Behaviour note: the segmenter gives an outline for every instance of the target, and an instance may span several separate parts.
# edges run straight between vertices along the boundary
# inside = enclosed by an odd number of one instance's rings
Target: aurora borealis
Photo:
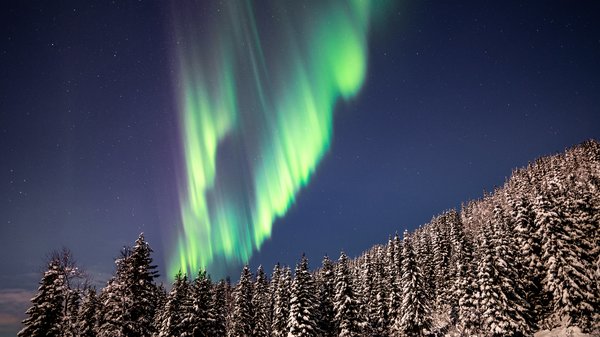
[[[170,261],[169,271],[172,276],[179,270],[194,272],[201,268],[208,268],[213,261],[240,263],[246,262],[271,234],[273,224],[278,218],[283,217],[301,189],[306,186],[331,144],[335,106],[340,99],[349,100],[357,94],[364,82],[367,69],[367,44],[370,22],[375,19],[370,1],[357,0],[353,1],[323,1],[308,8],[289,2],[272,1],[267,7],[272,15],[269,20],[257,20],[258,10],[252,2],[229,3],[216,9],[218,16],[202,16],[194,6],[179,5],[174,11],[177,50],[181,143],[183,150],[184,173],[180,182],[181,227],[174,255]]]
[[[38,285],[47,252],[67,246],[100,290],[115,271],[113,259],[142,232],[154,250],[154,260],[166,285],[179,268],[191,269],[206,265],[213,279],[238,276],[242,260],[254,271],[260,263],[267,271],[276,263],[293,266],[304,252],[314,268],[325,254],[335,258],[342,249],[352,258],[391,235],[425,224],[432,216],[501,185],[509,171],[539,157],[558,152],[590,138],[600,139],[600,42],[599,2],[429,1],[353,1],[313,0],[47,1],[0,1],[0,186],[0,255],[8,257],[0,260],[0,336],[15,336],[26,308]]]

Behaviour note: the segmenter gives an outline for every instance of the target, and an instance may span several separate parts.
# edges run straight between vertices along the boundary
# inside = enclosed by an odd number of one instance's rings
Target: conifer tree
[[[78,328],[77,320],[81,297],[79,289],[66,289],[67,298],[65,304],[65,311],[63,319],[63,328],[62,335],[65,337],[76,337],[80,335]]]
[[[265,337],[270,336],[271,321],[269,291],[269,284],[266,275],[262,266],[259,266],[257,272],[254,284],[253,296],[252,301],[254,309],[254,328],[253,337]]]
[[[505,214],[501,206],[497,205],[493,211],[493,221],[491,241],[494,251],[494,258],[493,262],[496,273],[496,282],[499,284],[500,296],[496,310],[497,316],[495,317],[497,328],[493,329],[501,335],[528,335],[531,331],[530,306],[525,297],[525,286],[523,282],[525,276],[518,257],[516,241],[509,218]]]
[[[541,282],[540,277],[542,273],[542,266],[540,257],[541,253],[539,232],[536,228],[535,223],[535,215],[528,199],[522,195],[517,195],[510,198],[509,202],[511,209],[511,216],[514,220],[515,229],[516,243],[519,248],[517,257],[521,265],[522,271],[525,295],[526,300],[530,303],[531,309],[531,319],[533,325],[540,319],[536,316],[543,311],[541,297]]]
[[[348,260],[346,254],[342,252],[336,266],[335,277],[335,296],[334,301],[335,317],[335,321],[339,337],[353,337],[360,336],[361,331],[360,327],[359,306],[353,287],[348,264]]]
[[[388,280],[390,287],[390,292],[388,298],[388,336],[395,336],[399,334],[397,327],[399,327],[400,313],[400,308],[402,300],[402,287],[400,282],[401,274],[400,264],[401,260],[401,253],[402,245],[397,233],[388,246],[388,259],[389,263],[388,272]]]
[[[438,287],[436,283],[435,269],[432,244],[432,236],[431,232],[432,226],[428,225],[418,229],[414,234],[414,237],[412,241],[417,263],[423,276],[423,282],[428,293],[428,297],[431,303],[436,302],[436,291]],[[398,259],[400,263],[398,267],[398,277],[401,277],[401,268],[402,248],[399,244],[398,253]]]
[[[358,313],[357,317],[360,324],[360,331],[365,335],[371,335],[377,318],[369,316],[373,310],[375,293],[375,278],[376,262],[373,248],[357,258],[353,263],[353,267],[349,265],[351,279],[350,281],[358,307]]]
[[[451,274],[449,270],[450,252],[450,245],[448,241],[449,236],[449,218],[453,214],[445,213],[436,218],[432,223],[431,230],[431,237],[432,257],[435,289],[435,293],[434,309],[439,313],[448,314],[449,308],[449,296],[448,292],[449,288]]]
[[[453,306],[456,310],[455,325],[456,329],[460,335],[474,335],[477,327],[479,318],[477,314],[476,284],[475,271],[473,263],[473,246],[471,242],[465,235],[462,226],[455,226],[451,231],[451,241],[453,252],[453,258],[451,262],[454,267],[454,272],[453,282],[451,285],[451,292],[453,295]]]
[[[425,330],[429,328],[431,322],[430,309],[427,302],[427,298],[422,280],[421,270],[417,264],[410,237],[405,231],[402,253],[402,274],[401,278],[402,290],[402,302],[400,308],[400,325],[398,330],[405,336],[426,336]]]
[[[268,308],[270,317],[270,324],[269,328],[271,332],[271,335],[273,335],[272,328],[273,330],[273,323],[275,315],[275,304],[277,289],[281,280],[282,270],[280,263],[276,263],[274,267],[271,275],[271,279],[269,283],[269,301],[268,299],[269,304]]]
[[[547,192],[538,197],[535,204],[536,220],[541,238],[542,261],[544,268],[544,273],[541,281],[546,299],[549,303],[549,314],[543,322],[545,327],[552,328],[565,319],[568,325],[580,325],[585,331],[591,327],[594,308],[597,300],[592,287],[593,275],[592,258],[588,255],[592,250],[589,239],[590,232],[583,228],[590,226],[598,227],[597,223],[590,222],[583,201],[578,201],[576,197],[570,199],[559,181],[553,180],[548,185]]]
[[[316,298],[315,287],[313,278],[308,269],[308,260],[304,254],[301,260],[297,266],[295,272],[295,277],[292,283],[292,288],[290,300],[290,307],[288,325],[288,337],[310,337],[317,336],[318,330],[315,314],[317,308],[316,303]]]
[[[149,244],[145,241],[143,233],[141,233],[133,246],[129,262],[130,262],[128,276],[129,293],[133,299],[133,307],[130,308],[132,326],[126,330],[129,337],[141,337],[150,336],[155,332],[155,328],[153,320],[157,307],[157,287],[154,280],[159,276],[156,270],[156,265],[152,264],[153,260],[151,256],[152,250]]]
[[[214,337],[226,337],[227,305],[227,285],[224,280],[220,280],[216,285],[212,287],[213,291],[212,293],[213,301],[213,310],[214,315],[212,331]]]
[[[290,267],[285,266],[282,271],[279,282],[278,281],[274,299],[272,329],[272,337],[286,337],[288,334],[288,325],[290,306],[290,300],[292,280]]]
[[[152,250],[141,233],[132,249],[124,248],[120,259],[116,259],[117,270],[115,275],[101,293],[101,314],[98,332],[99,337],[142,337],[151,336],[156,330],[154,323],[157,309],[158,289],[153,280],[158,276],[152,261],[151,255]]]
[[[173,286],[169,294],[164,308],[160,316],[160,321],[158,327],[158,337],[192,336],[190,327],[187,321],[190,303],[189,302],[189,284],[186,275],[179,272],[176,276]]]
[[[248,266],[246,265],[243,269],[239,282],[236,287],[233,294],[233,299],[231,335],[233,336],[246,337],[252,337],[254,324],[253,317],[254,319],[254,309],[252,301],[253,295],[252,273],[250,271]]]
[[[375,250],[375,259],[373,267],[373,273],[370,277],[374,278],[373,284],[372,297],[369,303],[369,317],[370,329],[374,336],[387,336],[389,324],[389,318],[388,297],[390,292],[387,272],[385,266],[388,262],[384,252],[384,248],[378,245]]]
[[[334,267],[332,262],[327,255],[325,256],[322,262],[322,267],[320,272],[320,276],[318,284],[318,291],[319,317],[318,321],[319,325],[319,331],[323,337],[331,337],[336,336],[336,331],[334,321],[334,315],[335,315],[333,302],[335,294],[334,281]]]
[[[212,287],[212,283],[210,278],[204,270],[201,270],[191,286],[190,292],[190,306],[189,313],[186,318],[189,327],[188,329],[193,337],[206,337],[215,335],[213,322],[215,313],[213,309],[213,295],[211,291]]]
[[[91,287],[87,287],[84,292],[84,296],[83,296],[77,317],[77,327],[80,337],[95,337],[96,335],[95,328],[96,330],[98,308],[99,304],[95,289]]]
[[[48,268],[41,279],[37,294],[31,299],[32,305],[25,313],[29,316],[23,322],[23,328],[18,333],[18,337],[57,336],[61,336],[62,332],[63,316],[63,310],[65,298],[65,279],[60,267],[59,261],[52,259],[49,263]]]

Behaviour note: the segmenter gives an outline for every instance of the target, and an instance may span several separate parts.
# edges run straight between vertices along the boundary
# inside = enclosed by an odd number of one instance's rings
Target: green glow
[[[295,8],[282,8],[282,1],[273,1],[268,8],[275,14],[270,22],[258,22],[253,2],[231,3],[225,8],[214,8],[215,16],[194,16],[193,9],[182,7],[175,15],[177,30],[180,94],[180,127],[184,166],[180,189],[181,218],[182,226],[177,242],[176,253],[170,259],[169,272],[173,275],[179,270],[196,273],[199,268],[209,268],[215,260],[235,263],[246,262],[271,234],[274,221],[284,216],[299,192],[307,183],[331,144],[334,107],[339,98],[348,99],[356,95],[364,82],[367,66],[367,36],[372,14],[368,0],[316,1],[313,8],[303,9],[301,5],[286,3]]]

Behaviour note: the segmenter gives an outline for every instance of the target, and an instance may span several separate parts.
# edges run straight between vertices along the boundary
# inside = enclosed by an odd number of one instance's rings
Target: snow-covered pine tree
[[[214,317],[212,328],[213,337],[226,337],[227,315],[227,302],[226,298],[227,294],[227,285],[224,280],[220,280],[217,284],[212,287],[212,299],[213,297],[212,305],[213,309]]]
[[[143,337],[150,336],[157,330],[154,324],[155,314],[157,309],[158,289],[154,282],[157,276],[156,266],[152,265],[151,249],[141,233],[132,249],[124,248],[120,259],[115,260],[117,267],[116,274],[102,291],[101,296],[101,314],[98,331],[98,337]]]
[[[455,329],[460,336],[465,336],[474,335],[479,318],[476,310],[477,304],[475,296],[476,278],[474,277],[475,271],[473,264],[473,244],[465,235],[462,223],[451,227],[451,236],[450,240],[452,248],[452,257],[451,261],[454,275],[451,290],[453,305],[456,311]]]
[[[512,225],[509,218],[505,214],[503,208],[497,204],[493,211],[493,218],[491,242],[494,249],[495,258],[493,262],[496,273],[496,280],[499,284],[499,290],[501,291],[496,310],[495,326],[492,325],[492,330],[503,336],[510,335],[529,335],[532,330],[532,322],[530,314],[531,308],[525,297],[525,275],[518,256],[516,241]]]
[[[273,327],[273,322],[274,318],[276,293],[281,279],[282,269],[280,264],[276,263],[274,267],[271,275],[271,279],[269,283],[269,307],[270,323],[269,330],[272,331]],[[273,334],[271,331],[271,335]]]
[[[157,285],[156,301],[157,305],[157,309],[155,313],[153,321],[157,332],[160,327],[161,318],[165,309],[168,298],[168,294],[165,288],[163,282]],[[102,292],[100,297],[102,297]]]
[[[290,307],[290,300],[292,280],[290,268],[286,266],[282,269],[281,274],[275,293],[274,298],[272,326],[272,337],[286,337],[288,333],[288,323]]]
[[[225,277],[225,290],[226,312],[226,336],[232,336],[233,326],[233,322],[234,300],[234,288],[229,277]]]
[[[252,302],[253,293],[252,274],[247,264],[242,271],[240,279],[233,293],[233,303],[231,323],[231,336],[244,337],[252,337],[254,324],[253,320],[254,316],[254,308]]]
[[[417,263],[410,237],[405,231],[402,253],[402,274],[401,278],[402,290],[402,302],[400,308],[399,330],[402,336],[424,336],[431,323],[430,309],[428,303],[424,285],[422,282],[422,276],[421,271]]]
[[[591,329],[593,313],[597,300],[593,286],[593,258],[589,255],[592,249],[589,227],[595,227],[597,232],[598,224],[593,222],[593,214],[586,210],[585,200],[575,195],[569,196],[562,185],[565,181],[551,180],[548,184],[545,194],[539,195],[534,206],[536,217],[536,223],[541,234],[542,263],[544,267],[544,273],[541,281],[544,293],[549,304],[549,314],[543,322],[543,327],[552,328],[564,322],[568,326],[577,325],[585,331]]]
[[[150,336],[156,331],[153,320],[157,307],[157,286],[154,280],[159,276],[155,265],[152,264],[153,260],[151,256],[153,251],[147,241],[145,241],[143,233],[141,233],[133,246],[129,259],[129,271],[128,276],[129,294],[134,300],[130,309],[132,326],[126,329],[129,337],[143,337]]]
[[[466,239],[464,233],[463,226],[456,211],[452,210],[453,214],[451,218],[449,235],[450,255],[449,266],[450,280],[448,296],[448,301],[450,308],[450,325],[455,326],[458,320],[459,304],[462,290],[459,286],[462,284],[457,280],[462,277],[462,271],[459,269],[463,268],[463,261],[467,258],[466,247]]]
[[[292,288],[290,300],[290,307],[288,325],[288,337],[310,337],[317,336],[318,330],[316,319],[316,312],[317,308],[315,287],[313,278],[308,269],[308,261],[304,253],[299,264],[296,266],[295,277],[292,283]]]
[[[96,290],[91,287],[87,287],[84,291],[84,295],[81,301],[81,303],[77,317],[77,329],[80,337],[95,337],[96,335],[95,331],[97,323],[97,316],[99,303],[96,294]]]
[[[397,233],[396,233],[388,248],[388,261],[389,265],[388,270],[389,276],[390,290],[388,304],[389,311],[388,312],[389,321],[388,326],[388,336],[395,336],[399,335],[399,329],[401,316],[400,311],[402,300],[402,289],[401,280],[402,244]]]
[[[525,297],[531,308],[531,323],[533,327],[539,320],[538,313],[543,312],[541,297],[541,284],[542,266],[540,257],[541,253],[539,232],[536,228],[535,223],[535,215],[529,200],[525,195],[509,196],[509,206],[511,210],[511,216],[514,221],[516,241],[518,248],[518,256],[522,269]]]
[[[320,271],[318,285],[318,302],[319,308],[318,312],[319,314],[318,323],[321,336],[326,337],[332,337],[336,336],[336,331],[334,321],[334,308],[333,301],[335,293],[334,282],[334,267],[332,262],[327,255],[325,256],[322,262],[322,267]]]
[[[353,337],[360,336],[361,332],[360,326],[359,305],[353,287],[348,264],[348,259],[345,253],[342,252],[336,266],[335,275],[335,296],[334,301],[335,321],[339,337]]]
[[[412,242],[417,262],[423,276],[423,282],[427,291],[430,303],[436,302],[436,292],[437,286],[435,280],[435,268],[434,263],[431,233],[432,227],[428,224],[421,227],[414,232]],[[398,260],[400,263],[398,267],[398,277],[401,278],[401,267],[402,249],[400,243],[398,250]]]
[[[189,331],[190,336],[199,337],[205,337],[214,336],[213,327],[214,317],[215,313],[213,309],[212,283],[210,278],[207,274],[205,270],[201,270],[196,278],[191,285],[189,293],[189,311],[185,318],[187,327],[185,331]]]
[[[18,337],[41,337],[62,336],[63,312],[65,297],[65,282],[64,275],[61,270],[59,261],[53,259],[49,262],[47,270],[41,279],[37,294],[31,299],[32,305],[25,313],[29,316],[23,322],[23,328],[18,333]]]
[[[106,286],[101,291],[98,297],[99,301],[99,308],[97,317],[98,321],[98,325],[96,331],[98,337],[126,337],[122,330],[122,325],[128,318],[126,310],[132,299],[126,295],[126,284],[118,275],[124,274],[125,265],[124,262],[126,257],[130,254],[128,249],[124,248],[121,252],[121,258],[115,260],[116,268],[116,274],[108,281]]]
[[[215,313],[212,306],[213,300],[211,289],[212,289],[212,282],[207,274],[205,270],[200,270],[190,289],[190,307],[189,314],[186,318],[187,324],[189,326],[190,336],[199,337],[203,337],[214,336],[213,327],[214,317]]]
[[[386,263],[388,263],[385,253],[387,249],[381,246],[377,246],[375,249],[375,258],[373,262],[373,274],[369,276],[374,279],[372,285],[372,297],[369,303],[369,311],[368,319],[372,335],[382,337],[387,335],[389,324],[388,305],[389,303],[388,298],[390,291],[388,277],[386,270]]]
[[[254,309],[254,327],[253,337],[266,337],[270,336],[271,324],[270,301],[269,284],[262,265],[258,267],[258,268],[254,285],[252,301]]]
[[[498,220],[490,220],[487,225],[481,228],[477,254],[477,279],[478,287],[476,291],[477,305],[477,312],[480,317],[478,331],[486,336],[495,337],[511,335],[528,335],[528,329],[525,320],[521,313],[526,310],[527,303],[522,300],[515,291],[513,281],[506,278],[513,272],[511,263],[507,263],[507,246],[504,241],[507,234],[496,224]]]
[[[462,234],[462,224],[459,216],[456,210],[452,209],[445,212],[434,220],[432,230],[432,241],[435,282],[435,298],[430,301],[432,308],[432,324],[430,328],[431,332],[436,335],[446,334],[456,325],[458,306],[458,299],[452,287],[455,285],[456,269],[456,261],[459,257],[455,256],[457,253],[453,243],[454,236]],[[412,240],[413,245],[418,241]],[[412,251],[417,251],[414,247]],[[427,284],[424,288],[428,289]]]
[[[189,312],[190,303],[189,302],[189,284],[186,275],[182,274],[181,271],[175,276],[175,281],[171,290],[169,293],[165,306],[161,313],[158,326],[158,337],[192,336],[191,328],[186,320]]]
[[[62,335],[65,337],[76,337],[80,335],[77,322],[79,308],[80,306],[81,295],[79,289],[66,289],[67,298],[65,302],[65,307],[63,320],[63,330]]]
[[[450,250],[450,245],[448,239],[450,236],[449,229],[449,218],[453,215],[447,212],[434,219],[430,225],[433,268],[435,288],[435,300],[432,309],[440,315],[445,315],[449,314],[449,296],[448,292],[449,288],[451,274],[449,270]]]

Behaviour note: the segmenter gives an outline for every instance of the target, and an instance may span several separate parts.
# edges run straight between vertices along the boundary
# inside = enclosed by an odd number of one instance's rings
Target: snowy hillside
[[[295,268],[294,278],[290,267],[275,265],[270,278],[261,266],[254,275],[246,265],[236,286],[224,280],[214,283],[203,270],[193,278],[178,274],[170,292],[155,283],[156,272],[151,259],[152,250],[141,234],[132,248],[123,250],[121,258],[116,260],[116,274],[101,291],[74,287],[72,268],[67,259],[54,259],[49,264],[19,336],[304,336],[525,336],[548,337],[600,335],[600,288],[600,143],[588,141],[561,154],[539,159],[525,168],[516,170],[504,185],[481,199],[464,204],[461,210],[448,210],[413,232],[390,238],[387,243],[373,247],[354,259],[350,259],[342,252],[336,263],[325,256],[320,268],[312,272],[304,255]]]

